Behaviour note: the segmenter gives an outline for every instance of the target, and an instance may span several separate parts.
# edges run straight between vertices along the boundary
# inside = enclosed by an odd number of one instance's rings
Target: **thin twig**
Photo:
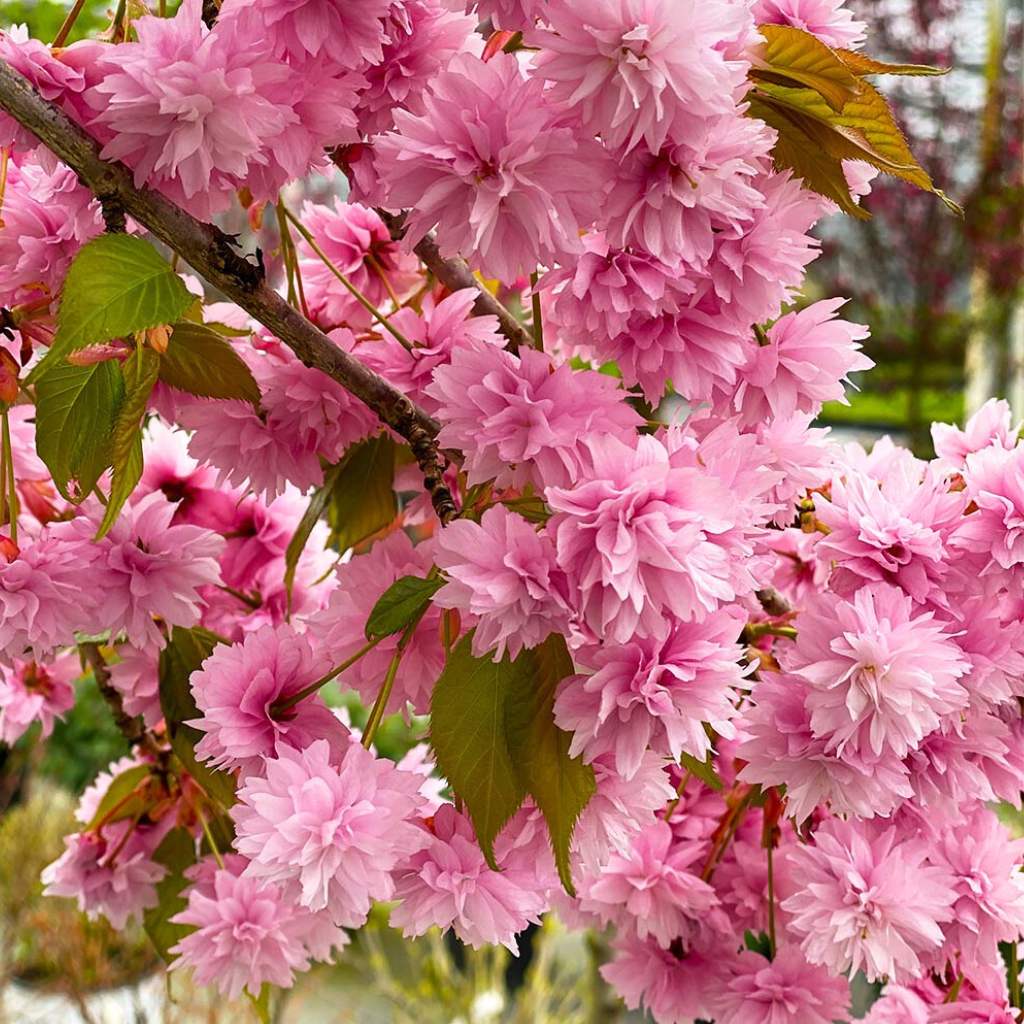
[[[121,695],[113,685],[109,668],[97,643],[85,642],[79,645],[80,651],[91,668],[98,688],[111,710],[115,723],[122,734],[131,746],[140,747],[159,761],[163,758],[165,751],[147,730],[141,717],[134,717],[128,714],[124,707]]]
[[[434,275],[448,290],[453,292],[469,288],[476,289],[477,295],[473,309],[475,316],[490,315],[497,317],[499,331],[508,340],[508,348],[514,351],[521,347],[532,347],[533,341],[531,333],[508,308],[489,292],[474,274],[465,261],[459,258],[447,258],[443,256],[433,235],[429,233],[413,246],[413,251]],[[381,217],[395,240],[400,240],[406,231],[404,217],[379,208],[377,212]]]

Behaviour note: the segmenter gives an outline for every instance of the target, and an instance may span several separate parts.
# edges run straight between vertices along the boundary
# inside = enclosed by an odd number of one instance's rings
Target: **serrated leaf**
[[[260,389],[249,368],[222,335],[207,325],[182,321],[174,324],[166,352],[161,359],[159,379],[170,386],[196,396],[215,399],[247,401],[258,407],[260,400]]]
[[[378,600],[368,618],[365,630],[367,639],[386,636],[399,632],[415,620],[434,595],[446,582],[439,576],[424,578],[409,575],[402,577],[390,586]]]
[[[710,751],[703,763],[692,755],[683,752],[680,757],[682,767],[715,791],[721,791],[725,788],[714,767]]]
[[[439,768],[465,806],[487,864],[496,870],[493,843],[501,829],[519,808],[525,796],[525,790],[512,760],[507,741],[506,714],[508,693],[522,685],[518,677],[530,669],[524,660],[512,661],[506,657],[499,662],[474,657],[471,650],[472,636],[471,632],[454,648],[434,689],[431,704],[431,740]]]
[[[123,369],[125,393],[112,431],[110,448],[113,473],[109,498],[96,539],[101,539],[111,529],[124,505],[141,479],[143,468],[142,435],[142,420],[159,371],[160,357],[151,349],[139,346],[125,364]]]
[[[140,797],[133,795],[140,784],[150,777],[153,766],[146,764],[131,767],[115,777],[107,789],[86,829],[90,830],[95,829],[100,822],[123,820],[145,810],[148,805]]]
[[[748,113],[776,129],[778,137],[773,153],[773,162],[778,170],[789,169],[802,180],[805,187],[834,202],[844,212],[858,219],[868,219],[870,215],[853,198],[841,163],[827,153],[819,136],[829,130],[795,112],[763,103],[756,97],[750,97]]]
[[[182,893],[187,884],[184,872],[197,861],[194,837],[185,828],[172,828],[154,852],[152,859],[168,869],[167,874],[156,885],[158,904],[145,911],[143,921],[146,932],[162,959],[169,964],[175,958],[170,955],[170,949],[193,930],[190,926],[172,923],[169,919],[185,909],[187,902]]]
[[[834,50],[849,69],[858,76],[881,74],[903,76],[942,76],[949,73],[950,68],[935,68],[924,65],[908,64],[895,64],[876,60],[861,52],[842,49]]]
[[[571,735],[555,726],[553,708],[558,683],[574,673],[573,663],[562,635],[552,634],[544,643],[519,655],[527,670],[514,675],[507,705],[508,744],[514,765],[524,788],[532,797],[545,818],[560,879],[568,894],[575,896],[570,870],[569,853],[573,833],[580,815],[595,792],[594,770],[579,758],[569,757]]]
[[[884,98],[872,85],[864,81],[861,94],[848,101],[841,112],[834,111],[816,92],[761,82],[751,95],[750,114],[761,118],[768,107],[776,114],[775,119],[764,118],[784,136],[790,150],[775,148],[773,155],[777,168],[791,166],[780,153],[815,153],[818,163],[826,159],[841,172],[841,160],[864,160],[883,172],[900,178],[936,195],[956,213],[960,208],[935,187],[926,170],[916,161]],[[813,181],[801,174],[810,187],[814,188]],[[846,188],[847,202],[853,204]]]
[[[195,300],[178,276],[153,246],[138,236],[106,233],[84,245],[73,261],[63,284],[57,318],[57,330],[49,351],[29,377],[30,382],[39,379],[46,370],[75,350],[178,320]]]
[[[124,395],[121,367],[116,362],[105,361],[87,366],[74,366],[66,363],[53,365],[38,381],[36,388],[36,440],[38,454],[48,468],[59,491],[68,501],[79,501],[89,494],[111,461],[110,440],[115,420]],[[74,493],[68,488],[72,480],[78,485]]]
[[[755,80],[791,86],[802,86],[815,90],[835,111],[842,111],[849,100],[855,98],[863,88],[863,84],[836,52],[815,36],[790,25],[760,25],[758,29],[766,43],[755,52],[750,77]]]
[[[220,642],[217,636],[200,627],[186,629],[175,626],[172,631],[170,641],[159,654],[158,680],[161,709],[173,750],[188,772],[213,800],[226,809],[235,803],[235,781],[230,775],[210,768],[195,758],[194,747],[204,734],[186,722],[200,717],[191,689],[190,678]]]
[[[393,487],[397,446],[389,435],[381,434],[354,445],[347,452],[331,492],[327,510],[329,523],[332,529],[331,542],[339,550],[343,551],[369,538],[392,522],[398,510],[397,497]]]

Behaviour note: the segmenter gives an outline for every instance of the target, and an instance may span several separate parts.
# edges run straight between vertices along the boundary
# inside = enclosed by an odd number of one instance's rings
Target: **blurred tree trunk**
[[[970,327],[965,354],[965,415],[970,416],[991,397],[1007,397],[1012,399],[1017,415],[1024,414],[1024,341],[1019,336],[1021,329],[1021,289],[1019,280],[1012,282],[1008,291],[995,285],[992,277],[1000,268],[992,266],[992,249],[978,244],[974,250],[970,283]],[[1006,55],[1008,7],[1005,0],[988,0],[988,38],[985,74],[986,98],[981,127],[980,153],[981,173],[978,190],[968,208],[968,217],[975,211],[984,218],[986,201],[1003,185],[1001,170],[1009,140],[1004,137],[1006,99],[1003,72]]]

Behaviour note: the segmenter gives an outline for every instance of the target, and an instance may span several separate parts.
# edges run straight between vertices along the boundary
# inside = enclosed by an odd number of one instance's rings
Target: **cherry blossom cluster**
[[[52,342],[63,281],[78,250],[106,229],[102,208],[73,174],[11,118],[0,118],[3,176],[0,292],[7,343],[0,360],[13,487],[0,514],[0,739],[11,744],[37,722],[44,737],[73,705],[81,657],[143,738],[84,793],[65,853],[44,872],[47,890],[120,927],[159,912],[176,836],[188,847],[172,962],[231,997],[290,984],[315,961],[333,960],[381,901],[405,937],[448,928],[464,943],[518,949],[517,935],[552,911],[574,926],[611,929],[605,977],[630,1008],[643,1007],[661,1024],[826,1024],[849,1019],[852,976],[886,983],[869,1024],[1009,1024],[1016,1019],[1001,952],[1024,934],[1023,851],[991,806],[1019,803],[1024,783],[1024,449],[1006,403],[991,401],[963,428],[937,424],[931,461],[889,442],[840,446],[814,420],[870,362],[839,298],[803,303],[798,294],[819,246],[810,229],[835,208],[772,160],[775,130],[748,115],[744,99],[765,24],[794,26],[837,48],[860,47],[868,29],[836,0],[479,0],[224,0],[211,27],[198,0],[184,0],[175,16],[142,15],[107,38],[53,48],[14,29],[0,37],[0,55],[148,185],[203,219],[246,207],[254,228],[278,215],[280,288],[340,349],[365,363],[436,420],[457,516],[442,525],[409,449],[362,403],[229,302],[206,301],[201,318],[224,338],[260,388],[259,407],[157,384],[150,401],[141,478],[113,527],[96,541],[111,478],[85,497],[57,485],[23,372]],[[429,714],[435,685],[463,636],[481,664],[510,662],[558,637],[573,661],[550,711],[595,786],[571,836],[572,895],[562,884],[542,811],[528,798],[485,851],[468,807],[439,774],[428,741],[394,761],[374,745],[380,716]],[[362,532],[336,521],[303,521],[339,465],[377,443],[393,457],[392,514]],[[390,586],[408,577],[436,581],[430,600],[401,631],[370,636],[366,623]],[[193,716],[175,723],[161,680],[178,636],[210,641],[186,688]],[[532,314],[532,346],[513,344],[496,316],[478,313],[479,287]],[[444,261],[465,261],[480,283],[450,291],[412,250],[426,236]],[[343,692],[374,709],[362,731],[327,698]],[[870,193],[871,167],[845,164],[852,194]],[[125,357],[109,344],[77,355],[79,366]]]

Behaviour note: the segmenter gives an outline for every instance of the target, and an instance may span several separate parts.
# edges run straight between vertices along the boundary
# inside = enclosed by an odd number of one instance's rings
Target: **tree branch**
[[[414,252],[440,282],[451,292],[473,287],[478,292],[472,312],[477,316],[490,315],[497,317],[500,332],[507,339],[509,348],[515,352],[521,347],[532,348],[533,340],[530,333],[507,307],[488,291],[475,276],[465,261],[460,258],[449,259],[442,256],[434,236],[428,232],[413,248]],[[379,208],[377,212],[381,217],[395,241],[401,239],[405,232],[404,217]]]
[[[263,268],[236,253],[231,238],[213,225],[203,223],[154,190],[135,186],[131,171],[121,163],[101,160],[97,141],[55,106],[47,102],[7,62],[0,60],[0,107],[39,138],[58,157],[76,172],[83,183],[92,190],[105,208],[121,208],[172,249],[209,282],[287,345],[305,365],[319,369],[365,403],[382,421],[421,451],[431,446],[439,428],[436,421],[383,378],[344,351],[265,283]],[[433,464],[420,466],[433,476],[438,455],[433,449]],[[435,504],[445,496],[433,493]]]
[[[159,761],[163,758],[165,750],[147,730],[142,719],[128,714],[124,707],[121,695],[111,682],[110,670],[97,643],[86,642],[79,645],[82,655],[91,668],[98,688],[109,707],[118,729],[132,747],[140,747]]]

